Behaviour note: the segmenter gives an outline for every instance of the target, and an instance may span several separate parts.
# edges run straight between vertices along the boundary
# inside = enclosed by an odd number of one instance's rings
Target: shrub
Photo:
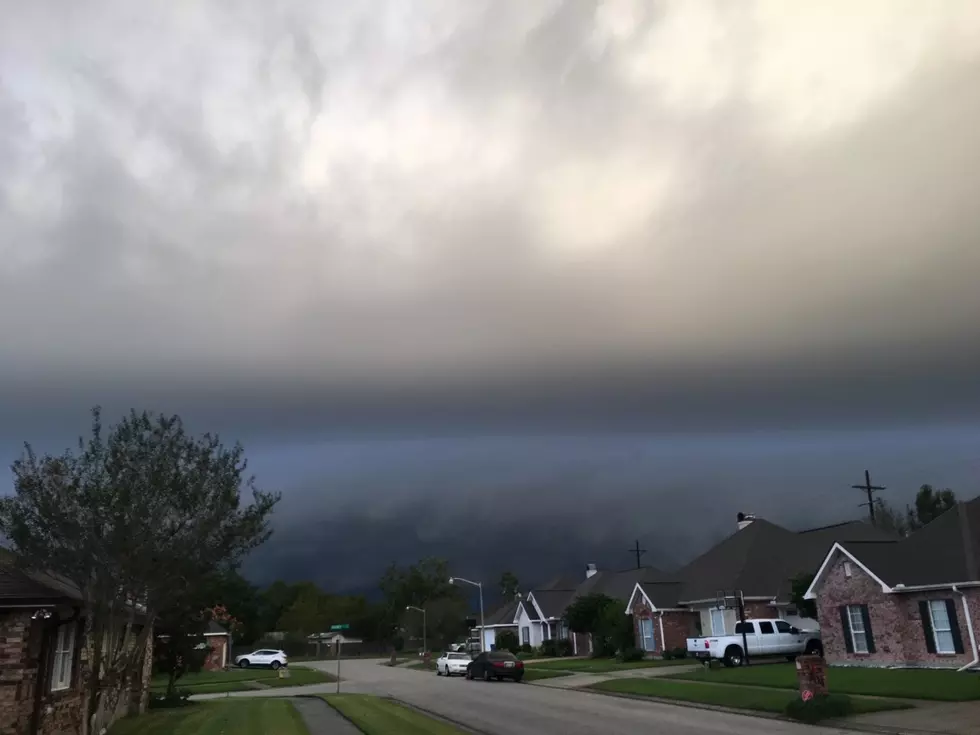
[[[674,657],[672,649],[664,649],[661,655],[664,660],[670,660]]]
[[[554,639],[543,641],[540,651],[542,656],[549,657],[554,657],[558,656],[559,642]]]
[[[818,695],[805,702],[801,699],[794,699],[786,706],[785,713],[788,717],[810,724],[824,720],[841,718],[849,716],[853,711],[853,702],[847,695],[839,694],[830,694],[828,695]]]
[[[151,692],[149,697],[148,706],[149,709],[161,709],[187,706],[193,704],[188,699],[191,693],[186,690],[176,690],[173,695],[169,697],[164,693],[157,693]]]
[[[617,654],[617,660],[624,662],[628,662],[639,661],[643,659],[645,655],[643,651],[634,647],[625,648]]]
[[[495,643],[497,650],[508,650],[516,655],[520,650],[520,645],[518,637],[516,633],[509,630],[499,632],[496,636]]]
[[[573,646],[571,640],[563,639],[557,642],[557,648],[556,652],[559,657],[567,657],[573,655]]]
[[[531,654],[534,650],[530,644],[526,643],[520,646],[520,652],[526,654]]]
[[[672,658],[677,659],[683,659],[688,656],[688,652],[686,648],[678,647],[671,650]]]

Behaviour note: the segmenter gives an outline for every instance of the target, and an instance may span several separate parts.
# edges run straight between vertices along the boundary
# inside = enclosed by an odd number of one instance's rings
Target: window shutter
[[[935,639],[934,637],[931,618],[928,601],[922,599],[919,603],[920,614],[925,638],[927,651],[932,654],[936,653]]]
[[[964,653],[964,647],[957,619],[955,602],[951,598],[945,601],[954,648],[955,653],[960,654]]]
[[[864,624],[866,634],[868,651],[869,654],[874,654],[876,650],[873,632],[870,619],[868,605],[860,605],[861,613]]]
[[[845,646],[847,653],[854,653],[854,648],[848,614],[848,610],[846,605],[839,606],[839,611],[841,620]]]

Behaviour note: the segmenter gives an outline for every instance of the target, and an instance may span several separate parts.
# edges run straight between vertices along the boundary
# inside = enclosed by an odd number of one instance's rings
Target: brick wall
[[[839,553],[827,571],[818,593],[817,605],[825,656],[830,664],[881,666],[917,666],[960,668],[974,658],[960,595],[949,590],[942,590],[904,594],[888,594],[856,564],[851,564],[851,577],[847,577],[844,568],[845,557]],[[952,599],[965,653],[948,655],[928,653],[919,604],[921,600]],[[843,605],[867,605],[876,651],[872,654],[847,653],[839,609]],[[980,635],[980,590],[972,588],[966,591],[975,630]]]
[[[204,670],[213,671],[222,669],[226,664],[226,658],[224,652],[227,646],[227,636],[210,636],[206,638],[210,648],[210,650],[203,665]]]
[[[640,627],[640,619],[652,618],[657,654],[666,649],[685,648],[687,638],[696,635],[696,625],[699,615],[696,611],[670,611],[662,613],[662,623],[663,631],[661,635],[661,613],[654,612],[643,599],[639,598],[633,604],[630,610],[634,620],[634,634],[637,647],[642,649]]]
[[[766,602],[751,601],[745,603],[745,615],[747,619],[764,618],[779,618],[778,610],[775,606],[771,605]]]

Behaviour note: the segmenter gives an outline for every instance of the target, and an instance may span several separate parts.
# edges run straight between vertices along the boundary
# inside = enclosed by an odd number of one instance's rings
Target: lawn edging
[[[492,733],[477,729],[471,725],[425,708],[394,697],[388,697],[386,698],[408,709],[416,711],[418,713],[443,722],[457,728],[464,732],[472,733],[474,735],[495,735]]]

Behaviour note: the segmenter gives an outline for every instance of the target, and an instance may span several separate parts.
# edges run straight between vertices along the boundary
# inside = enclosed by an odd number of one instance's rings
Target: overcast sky
[[[788,523],[835,520],[859,513],[849,486],[868,465],[903,505],[922,481],[950,485],[966,498],[976,494],[980,462],[980,210],[976,206],[980,148],[980,8],[974,0],[676,1],[186,2],[0,2],[0,446],[12,460],[22,440],[57,449],[86,426],[86,409],[98,402],[112,415],[133,406],[180,412],[197,428],[244,441],[265,486],[284,490],[278,539],[253,562],[256,578],[313,575],[326,584],[358,587],[390,559],[408,561],[429,550],[491,576],[507,565],[526,579],[601,557],[610,565],[640,535],[652,563],[677,564],[730,528],[736,509],[755,510]],[[503,559],[475,547],[474,522],[514,541]]]

